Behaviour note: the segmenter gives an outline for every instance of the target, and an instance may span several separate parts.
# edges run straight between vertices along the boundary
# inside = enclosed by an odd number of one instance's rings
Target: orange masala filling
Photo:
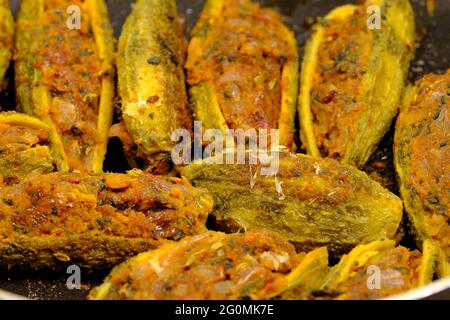
[[[97,123],[101,92],[101,61],[98,55],[95,38],[91,25],[90,16],[86,12],[82,14],[81,29],[68,29],[67,24],[67,16],[66,11],[69,6],[76,5],[83,7],[84,1],[78,0],[45,0],[44,5],[44,12],[43,31],[36,42],[35,53],[36,58],[35,67],[40,69],[42,73],[42,83],[49,91],[52,97],[49,114],[61,135],[65,149],[68,155],[70,167],[83,171],[90,166],[93,149],[98,141]]]
[[[54,173],[46,175],[33,175],[16,185],[3,188],[0,192],[0,239],[12,240],[19,236],[39,237],[44,236],[66,237],[75,236],[108,236],[162,240],[163,239],[178,240],[188,235],[194,235],[204,231],[208,205],[201,205],[198,192],[181,180],[171,180],[146,174],[135,177],[127,175],[113,174],[96,177],[83,175]]]
[[[450,70],[444,75],[437,75],[433,74],[425,76],[418,84],[418,98],[409,108],[406,121],[412,125],[412,132],[410,174],[406,178],[408,183],[421,200],[421,204],[426,213],[425,221],[430,235],[444,245],[448,254],[450,248],[450,128]]]
[[[313,116],[313,125],[318,147],[324,156],[335,158],[344,158],[346,147],[354,135],[356,128],[355,124],[360,114],[369,108],[359,92],[362,78],[366,72],[372,35],[367,32],[367,18],[360,8],[351,16],[344,19],[337,19],[325,22],[325,31],[323,40],[318,51],[318,62],[311,92],[311,109]]]
[[[4,123],[0,123],[0,156],[12,155],[26,150],[34,147],[38,145],[47,145],[50,143],[49,138],[49,133],[42,129],[37,129],[27,128],[20,126],[16,126]]]
[[[285,28],[280,15],[271,9],[263,8],[247,0],[233,0],[227,2],[211,27],[207,22],[203,29],[198,30],[199,34],[205,33],[204,46],[204,53],[200,60],[195,62],[192,69],[188,69],[188,81],[191,86],[204,82],[211,86],[217,95],[218,102],[228,126],[232,129],[248,129],[277,128],[281,112],[282,85],[281,80],[283,66],[295,53],[289,44],[280,37],[280,30]]]
[[[184,240],[174,249],[157,258],[160,269],[153,269],[157,262],[151,263],[147,260],[131,260],[129,264],[117,268],[113,273],[110,280],[112,285],[111,298],[115,299],[119,298],[154,299],[186,299],[190,300],[207,299],[217,300],[228,299],[244,299],[256,294],[266,296],[277,292],[286,285],[285,276],[300,263],[303,256],[296,254],[294,247],[276,234],[266,231],[250,231],[244,234],[236,234],[219,236],[211,234],[207,234]]]
[[[368,271],[367,266],[362,268],[355,266],[353,270],[352,275],[348,280],[340,284],[333,290],[333,294],[342,294],[337,299],[378,299],[401,293],[409,290],[413,288],[417,285],[418,270],[420,266],[421,258],[420,252],[416,251],[409,252],[405,247],[398,247],[392,248],[379,254],[370,260],[369,266],[376,267],[380,270],[380,289],[376,290],[370,289],[368,284],[371,284],[371,275],[373,274]]]

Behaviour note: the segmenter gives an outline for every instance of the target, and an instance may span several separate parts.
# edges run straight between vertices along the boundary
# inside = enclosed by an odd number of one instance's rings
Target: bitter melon
[[[227,235],[222,233],[212,232],[192,238],[187,238],[178,244],[168,244],[155,251],[142,254],[115,268],[103,284],[91,292],[90,299],[101,300],[127,299],[134,300],[204,300],[269,299],[303,281],[308,272],[311,261],[318,255],[324,256],[327,264],[326,248],[319,249],[307,255],[295,253],[294,247],[277,234],[267,231],[259,230],[245,233]]]
[[[5,81],[4,81],[8,67],[9,67],[12,56],[13,43],[14,23],[13,17],[9,5],[9,0],[0,0],[0,91],[4,89],[5,85]]]
[[[186,67],[188,71],[188,80],[195,119],[202,122],[204,129],[219,129],[225,135],[227,130],[272,129],[279,129],[279,144],[289,148],[294,148],[295,119],[298,90],[298,53],[295,35],[284,25],[281,16],[272,9],[263,8],[249,0],[208,0],[192,35],[188,50],[188,59]]]
[[[113,60],[114,42],[113,34],[109,21],[107,7],[103,0],[23,0],[17,17],[16,48],[16,83],[18,102],[21,111],[37,117],[56,130],[58,134],[58,142],[65,150],[64,159],[57,164],[60,171],[74,170],[89,173],[101,173],[107,146],[109,129],[112,123],[113,111],[113,102],[115,93]]]
[[[296,245],[299,250],[306,251],[327,245],[331,255],[335,257],[351,249],[358,244],[387,239],[394,239],[403,216],[403,205],[400,199],[371,179],[364,173],[349,165],[344,165],[332,159],[318,159],[303,155],[296,155],[281,151],[279,158],[278,171],[276,175],[262,175],[260,170],[263,165],[244,165],[216,164],[209,159],[194,163],[181,169],[181,173],[196,187],[209,191],[214,196],[215,206],[211,221],[220,230],[226,231],[249,230],[256,228],[266,228],[277,232]]]
[[[139,0],[134,4],[132,12],[125,23],[119,42],[118,57],[118,70],[119,92],[122,103],[122,117],[126,129],[137,149],[136,157],[144,159],[147,166],[156,167],[164,167],[169,161],[172,148],[177,144],[171,138],[173,132],[178,129],[184,129],[191,130],[192,126],[191,112],[188,102],[185,84],[184,68],[186,51],[186,45],[177,12],[176,0]],[[122,139],[125,146],[131,149],[126,139]]]
[[[405,99],[397,124],[395,138],[395,165],[399,180],[401,194],[416,237],[419,242],[429,239],[438,243],[443,251],[441,262],[442,268],[448,276],[450,252],[450,174],[450,122],[449,118],[450,106],[450,70],[446,71],[443,75],[431,74],[424,77],[411,88]]]
[[[4,185],[18,182],[31,173],[48,173],[55,170],[55,166],[64,151],[58,148],[57,144],[53,143],[52,139],[54,133],[50,127],[39,120],[30,116],[13,112],[0,113],[0,179]]]
[[[414,53],[415,29],[414,13],[408,0],[369,0],[360,5],[346,5],[335,9],[314,27],[313,34],[306,47],[302,68],[299,110],[300,114],[302,142],[310,155],[317,157],[330,157],[361,167],[366,163],[389,128],[393,119],[396,115],[400,104],[410,63]]]
[[[157,177],[137,171],[132,171],[126,175],[118,174],[110,174],[95,176],[71,173],[58,173],[30,175],[18,184],[0,188],[0,267],[30,270],[46,269],[61,270],[70,265],[77,265],[89,271],[108,269],[139,253],[153,249],[169,240],[177,241],[186,236],[196,235],[206,231],[206,218],[212,207],[211,198],[194,189],[186,180]]]
[[[330,272],[319,290],[315,294],[317,298],[350,299],[377,299],[384,298],[426,285],[432,281],[435,271],[436,252],[430,252],[429,243],[424,244],[424,249],[422,255],[418,250],[410,251],[403,246],[395,247],[395,241],[378,241],[367,245],[360,245],[347,255],[343,256],[341,260]]]

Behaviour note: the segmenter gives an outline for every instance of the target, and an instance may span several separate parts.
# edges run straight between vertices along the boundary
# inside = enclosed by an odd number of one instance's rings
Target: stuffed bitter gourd
[[[66,0],[23,0],[21,4],[17,21],[16,46],[16,84],[19,108],[24,112],[37,117],[49,125],[54,127],[59,137],[59,144],[63,146],[65,151],[64,160],[57,164],[60,171],[75,170],[88,173],[101,173],[107,146],[109,129],[112,123],[114,94],[115,96],[113,58],[114,44],[113,33],[109,23],[107,8],[103,0],[72,1]],[[74,9],[73,14],[68,14],[70,8]],[[75,21],[80,18],[79,25]]]
[[[298,89],[298,53],[295,36],[284,24],[280,15],[271,9],[264,9],[249,0],[208,0],[192,35],[188,50],[188,59],[186,67],[188,71],[188,80],[195,119],[202,122],[203,127],[207,129],[220,129],[224,134],[227,129],[279,129],[280,144],[289,148],[294,146],[295,119]]]
[[[0,91],[4,90],[5,84],[4,79],[12,57],[13,41],[14,26],[14,22],[12,14],[10,10],[9,4],[9,0],[0,0]]]
[[[171,150],[177,143],[171,140],[172,133],[178,129],[192,129],[192,122],[185,84],[184,68],[186,51],[186,45],[177,12],[176,0],[139,0],[134,4],[132,12],[125,23],[119,42],[118,57],[118,70],[119,92],[122,103],[122,115],[125,128],[137,150],[135,157],[144,159],[147,165],[157,167],[169,162]],[[122,139],[126,149],[131,149],[126,139]]]
[[[450,178],[449,174],[450,168],[450,123],[449,119],[450,105],[450,69],[447,72],[441,75],[431,74],[424,77],[413,87],[408,92],[397,123],[395,138],[395,165],[399,180],[401,194],[416,237],[419,242],[429,239],[437,242],[443,251],[441,263],[447,271],[450,254]]]
[[[209,159],[193,164],[181,169],[181,173],[196,187],[209,191],[214,196],[215,206],[211,221],[222,231],[235,231],[243,229],[266,228],[277,232],[296,245],[299,250],[306,251],[327,245],[331,255],[336,256],[351,249],[356,245],[384,239],[393,239],[402,220],[403,210],[402,200],[372,180],[364,173],[349,165],[343,165],[332,159],[317,159],[302,155],[295,156],[282,151],[279,156],[278,174],[274,176],[264,176],[259,173],[260,165],[221,165],[210,163]]]
[[[310,268],[311,261],[322,255],[328,263],[325,247],[305,255],[296,253],[294,247],[277,234],[262,229],[241,234],[226,234],[214,232],[209,232],[203,235],[187,238],[179,243],[168,244],[155,251],[142,254],[115,268],[102,285],[91,292],[90,298],[98,300],[124,299],[137,300],[174,300],[185,299],[189,300],[262,299],[271,298],[303,281]]]
[[[381,299],[423,286],[431,282],[436,271],[435,266],[436,256],[434,252],[430,252],[429,244],[424,244],[424,249],[422,255],[418,250],[410,251],[403,246],[395,247],[395,241],[379,241],[368,244],[358,246],[347,255],[344,255],[338,264],[332,268],[322,285],[321,289],[314,293],[317,298],[327,298],[351,300],[372,299]]]
[[[289,276],[291,279],[289,287],[274,299],[289,300],[300,300],[309,299],[313,296],[315,292],[319,291],[326,278],[330,271],[328,253],[327,248],[322,247],[307,254],[302,261],[300,266]]]
[[[0,178],[3,184],[9,184],[18,182],[31,173],[49,173],[55,170],[58,160],[65,151],[57,148],[59,145],[54,143],[53,139],[55,133],[50,126],[33,117],[23,114],[12,112],[0,113]]]
[[[154,249],[168,240],[179,240],[185,236],[196,235],[206,231],[206,218],[212,206],[210,198],[195,189],[184,180],[159,177],[137,171],[133,171],[126,175],[112,174],[94,176],[70,173],[58,173],[30,175],[18,184],[0,188],[0,267],[23,269],[60,269],[75,264],[88,270],[108,269],[139,253]]]
[[[427,284],[432,281],[435,270],[435,252],[431,252],[429,246],[425,243],[423,253],[416,250],[410,251],[403,246],[395,247],[395,240],[376,241],[366,245],[359,245],[348,254],[343,256],[338,264],[330,268],[326,248],[320,248],[308,253],[295,254],[292,247],[276,233],[256,230],[240,234],[227,235],[215,232],[210,232],[199,236],[187,238],[179,243],[167,244],[152,252],[144,253],[115,268],[102,285],[91,291],[90,299],[188,299],[192,300],[205,299],[292,299],[296,300],[331,299],[379,299],[389,297]]]
[[[414,50],[415,28],[414,14],[408,0],[369,0],[360,5],[345,5],[334,10],[314,27],[313,35],[306,47],[302,68],[300,98],[300,114],[302,142],[310,155],[317,157],[321,156],[334,158],[361,167],[366,163],[389,128],[393,119],[396,115],[400,104],[410,63]],[[373,24],[379,17],[380,25]],[[380,16],[376,17],[379,9]]]

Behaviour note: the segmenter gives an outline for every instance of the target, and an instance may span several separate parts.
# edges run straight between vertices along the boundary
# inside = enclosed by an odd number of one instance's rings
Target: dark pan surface
[[[426,0],[411,0],[415,9],[420,40],[415,61],[412,67],[410,77],[412,81],[429,72],[441,72],[450,67],[450,13],[450,0],[436,0],[436,10],[433,16],[426,12]],[[82,274],[82,283],[81,290],[68,290],[66,284],[67,279],[70,275],[62,273],[28,274],[0,271],[0,289],[19,294],[34,299],[84,299],[91,288],[100,283],[105,275],[90,275]],[[287,22],[296,33],[301,53],[304,45],[309,36],[309,28],[316,17],[325,15],[328,11],[341,4],[355,2],[355,0],[260,0],[262,4],[276,8],[287,17]],[[366,170],[371,174],[381,176],[385,185],[396,193],[395,175],[392,166],[392,131],[383,141]],[[112,23],[118,37],[123,22],[130,10],[132,0],[108,0]],[[186,23],[186,33],[192,27],[205,0],[178,0],[180,14]],[[123,171],[127,166],[117,164],[122,158],[112,144],[107,163],[108,169],[114,171]],[[14,110],[14,93],[12,88],[7,94],[0,97],[0,110]],[[439,298],[450,299],[450,292],[440,293]],[[10,0],[15,12],[20,0]],[[411,247],[413,243],[406,238],[403,244]]]

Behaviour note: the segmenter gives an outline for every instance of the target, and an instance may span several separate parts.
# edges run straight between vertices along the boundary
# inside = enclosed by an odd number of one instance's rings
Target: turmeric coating
[[[176,143],[172,138],[172,134],[178,129],[185,129],[191,132],[192,121],[185,83],[184,67],[186,58],[186,43],[178,14],[175,0],[139,0],[134,3],[133,8],[124,25],[119,41],[117,58],[118,78],[118,89],[121,100],[122,122],[111,130],[110,135],[119,137],[123,143],[130,165],[139,168],[137,159],[143,159],[145,168],[154,173],[166,174],[171,169],[170,154]]]
[[[364,8],[358,8],[350,17],[340,20],[325,21],[325,30],[324,39],[319,49],[318,62],[320,75],[315,80],[314,86],[311,92],[311,108],[314,118],[314,131],[318,147],[324,156],[334,158],[342,158],[349,143],[355,134],[356,127],[354,126],[363,111],[367,111],[368,106],[363,97],[358,96],[359,87],[365,73],[371,48],[372,34],[366,31],[367,16],[363,12]]]
[[[53,162],[48,145],[50,143],[49,138],[49,133],[42,129],[31,129],[20,126],[15,126],[8,124],[0,123],[0,175],[2,179],[2,183],[8,184],[17,182],[31,172],[48,173],[54,170]],[[31,168],[29,171],[24,168]]]
[[[450,124],[449,120],[450,104],[450,69],[442,75],[432,74],[428,75],[419,80],[409,94],[404,107],[399,117],[397,124],[395,143],[395,154],[396,167],[399,177],[402,196],[404,200],[406,209],[415,228],[418,240],[432,239],[440,243],[448,258],[450,254],[450,173]]]
[[[423,260],[427,258],[418,251],[410,251],[406,248],[401,246],[395,247],[394,241],[383,241],[381,242],[375,242],[365,246],[358,246],[350,253],[342,258],[339,264],[332,268],[322,287],[322,289],[314,293],[317,299],[357,300],[368,299],[374,300],[388,297],[419,287],[426,283],[420,283],[421,273],[428,264],[432,266],[433,260]]]
[[[9,0],[0,0],[0,91],[4,90],[5,84],[4,79],[12,57],[13,46],[13,42],[14,22],[12,14],[9,7]]]
[[[100,173],[103,168],[103,159],[106,153],[107,133],[112,121],[114,88],[112,79],[114,71],[112,65],[112,55],[114,43],[105,5],[102,0],[77,1],[61,0],[31,1],[22,1],[18,19],[18,30],[16,40],[17,53],[16,64],[16,80],[19,105],[24,112],[34,115],[48,123],[54,125],[59,135],[67,157],[66,162],[59,165],[60,171],[75,170],[88,173]],[[70,6],[78,6],[81,10],[82,20],[79,25],[69,26],[70,20],[66,12]]]
[[[187,238],[177,244],[173,243],[165,245],[155,251],[141,254],[114,269],[102,285],[91,291],[89,298],[99,300],[178,300],[277,299],[309,300],[326,299],[348,300],[355,299],[381,299],[416,288],[422,287],[432,281],[436,266],[435,261],[436,255],[429,243],[424,243],[422,253],[417,250],[411,251],[401,246],[396,247],[393,240],[376,241],[369,244],[356,246],[350,253],[343,256],[338,264],[330,269],[327,248],[320,248],[310,252],[296,254],[292,246],[275,233],[262,230],[255,230],[240,234],[227,234],[211,232],[199,236]]]
[[[102,285],[91,292],[90,298],[100,300],[208,300],[267,299],[289,288],[302,273],[305,268],[301,262],[309,259],[303,254],[296,254],[294,247],[276,233],[261,230],[248,232],[244,234],[227,234],[211,232],[195,237],[188,238],[177,244],[166,245],[153,252],[144,253],[115,268]]]
[[[95,177],[79,174],[70,174],[56,173],[45,175],[32,175],[15,185],[0,189],[0,266],[5,266],[29,269],[48,268],[57,269],[61,262],[76,262],[89,269],[105,269],[123,261],[124,259],[156,247],[166,240],[179,240],[185,236],[198,234],[206,231],[205,222],[212,205],[209,200],[183,180],[163,178],[137,172],[131,172],[127,175],[111,174]]]
[[[394,238],[398,230],[403,214],[403,204],[399,198],[372,180],[364,173],[349,165],[344,165],[332,159],[318,159],[303,155],[294,155],[284,150],[278,154],[279,160],[276,175],[263,175],[264,164],[252,165],[238,165],[216,164],[212,158],[182,168],[181,172],[195,187],[210,192],[214,198],[214,209],[210,223],[221,231],[230,232],[255,229],[267,229],[277,232],[295,245],[298,250],[307,251],[326,245],[332,257],[337,257],[351,249],[356,245],[373,241]]]
[[[283,23],[282,17],[272,9],[259,7],[261,6],[248,0],[235,0],[229,1],[209,0],[193,33],[193,37],[190,44],[187,64],[188,78],[196,119],[204,122],[204,126],[214,129],[280,129],[281,144],[292,148],[298,80],[298,53],[294,35]]]
[[[23,151],[27,149],[37,145],[44,144],[44,145],[49,143],[49,133],[42,129],[30,129],[20,126],[15,126],[8,124],[0,123],[0,144],[1,146],[0,151],[1,155],[9,154],[13,154],[17,152]]]
[[[0,185],[7,185],[17,183],[32,173],[49,173],[55,170],[56,159],[58,156],[58,150],[53,148],[52,133],[50,127],[37,119],[26,115],[13,112],[4,112],[0,114]]]
[[[303,63],[300,96],[300,111],[301,135],[303,146],[311,156],[333,158],[362,168],[367,162],[388,130],[397,113],[405,87],[409,66],[414,54],[415,24],[413,11],[408,0],[367,0],[358,5],[344,5],[333,10],[314,27],[313,34],[306,47]],[[374,7],[380,11],[380,24],[371,24],[373,16],[369,14]]]

